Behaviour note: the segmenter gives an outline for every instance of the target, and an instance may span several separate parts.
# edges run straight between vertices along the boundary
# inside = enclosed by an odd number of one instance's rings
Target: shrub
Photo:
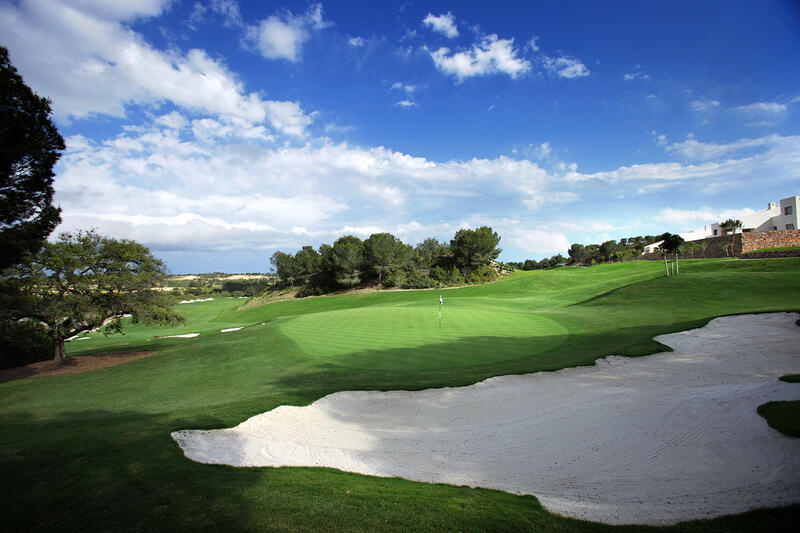
[[[398,270],[383,280],[383,285],[388,288],[397,287],[402,287],[406,285],[407,277],[405,271],[401,270]]]
[[[472,271],[467,279],[467,283],[476,284],[484,283],[496,280],[498,276],[496,271],[492,267],[487,265],[483,265]]]
[[[408,274],[406,282],[403,287],[407,288],[416,289],[427,288],[435,286],[436,282],[430,278],[427,274],[421,271],[415,270]]]
[[[5,368],[37,362],[53,358],[53,345],[51,340],[46,334],[43,326],[37,322],[25,320],[20,322],[0,321],[0,368]]]
[[[302,298],[310,296],[317,296],[325,294],[325,290],[317,285],[306,285],[301,288],[296,294],[296,298]]]

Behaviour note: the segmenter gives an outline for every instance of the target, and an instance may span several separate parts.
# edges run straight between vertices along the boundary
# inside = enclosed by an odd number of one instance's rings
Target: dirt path
[[[798,314],[782,313],[717,318],[703,328],[656,338],[676,351],[637,358],[611,356],[598,361],[596,366],[516,376],[495,377],[468,387],[406,391],[333,393],[305,407],[282,406],[247,420],[235,428],[210,431],[189,430],[172,433],[188,458],[201,462],[245,466],[322,466],[377,476],[398,476],[412,480],[491,488],[537,496],[545,507],[559,514],[613,524],[635,523],[666,524],[800,502],[800,439],[791,439],[770,428],[756,412],[757,406],[770,400],[800,399],[800,385],[778,381],[781,374],[800,373],[800,328],[795,324]]]
[[[52,360],[44,361],[18,367],[14,367],[0,370],[0,383],[31,377],[80,373],[116,365],[154,355],[156,351],[140,351],[136,352],[102,353],[85,355],[69,356],[63,363]]]

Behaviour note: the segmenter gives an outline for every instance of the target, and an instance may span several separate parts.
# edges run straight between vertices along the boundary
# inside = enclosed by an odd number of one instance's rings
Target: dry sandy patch
[[[719,317],[703,328],[656,338],[676,351],[637,358],[612,356],[597,361],[596,366],[573,368],[556,372],[497,377],[466,387],[406,391],[333,393],[305,407],[283,406],[251,418],[234,428],[208,431],[186,430],[172,433],[187,457],[198,462],[244,466],[323,466],[375,476],[397,476],[413,480],[498,489],[513,493],[534,495],[551,511],[568,516],[614,524],[631,523],[665,524],[800,502],[800,439],[791,439],[770,428],[756,412],[757,406],[768,401],[800,398],[800,385],[778,381],[780,375],[800,372],[800,331],[797,313]]]

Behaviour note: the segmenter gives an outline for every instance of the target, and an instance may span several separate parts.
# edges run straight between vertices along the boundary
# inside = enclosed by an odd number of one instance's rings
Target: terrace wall
[[[742,234],[742,250],[738,253],[746,253],[757,249],[792,246],[800,246],[800,229],[782,230],[766,232],[751,232]]]

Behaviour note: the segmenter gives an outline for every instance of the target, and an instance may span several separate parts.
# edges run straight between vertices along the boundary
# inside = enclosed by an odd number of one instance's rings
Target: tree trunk
[[[667,278],[669,275],[669,269],[667,261],[667,255],[665,254],[664,253],[665,270]]]
[[[677,253],[675,255],[675,260],[676,274],[679,275],[679,257]]]
[[[54,356],[54,360],[62,362],[65,360],[65,342],[63,338],[53,338]]]

